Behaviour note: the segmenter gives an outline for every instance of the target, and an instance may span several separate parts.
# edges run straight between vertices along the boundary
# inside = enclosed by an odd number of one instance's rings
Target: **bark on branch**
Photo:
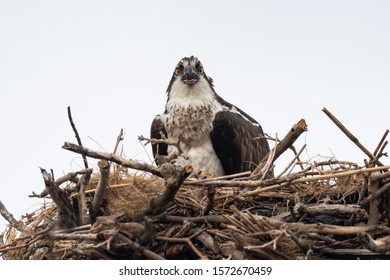
[[[304,119],[301,119],[299,122],[294,125],[283,139],[276,145],[274,153],[274,156],[272,160],[273,162],[289,148],[290,148],[297,139],[303,132],[307,131],[307,125]],[[267,163],[269,155],[269,153],[258,165],[252,173],[252,176],[255,176],[259,174]]]
[[[178,166],[168,163],[165,163],[171,165],[172,171],[172,175],[165,178],[166,182],[166,188],[164,192],[159,196],[150,200],[149,204],[143,212],[144,215],[156,215],[161,213],[165,210],[167,205],[174,200],[176,194],[180,187],[184,181],[193,171],[192,166],[188,166],[184,167]]]
[[[77,219],[73,210],[73,208],[69,201],[67,196],[63,190],[59,188],[53,179],[51,175],[46,170],[41,168],[41,172],[45,183],[45,187],[48,193],[53,200],[57,206],[58,212],[58,216],[57,225],[61,228],[72,228],[77,226]]]
[[[162,177],[161,173],[158,168],[151,165],[134,160],[129,159],[129,160],[117,155],[110,153],[98,152],[69,142],[65,142],[62,148],[66,150],[70,151],[90,157],[98,159],[102,159],[114,162],[122,166],[142,171],[145,171],[157,176]]]
[[[357,137],[354,136],[338,119],[329,111],[324,106],[323,111],[334,123],[353,143],[357,146],[369,157],[371,161],[375,161],[378,166],[383,166],[383,164],[379,161],[377,159],[366,147],[361,144]]]
[[[100,169],[100,177],[99,182],[96,188],[95,194],[90,209],[90,216],[92,223],[94,222],[98,214],[101,205],[103,201],[105,189],[107,188],[109,180],[110,166],[109,162],[105,160],[100,160],[102,161],[99,161],[98,165]]]

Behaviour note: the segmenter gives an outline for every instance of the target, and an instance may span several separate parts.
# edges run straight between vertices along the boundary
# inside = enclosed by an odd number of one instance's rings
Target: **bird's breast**
[[[214,116],[214,112],[212,106],[201,105],[203,106],[172,106],[168,112],[166,120],[166,127],[168,134],[168,138],[179,139],[184,144],[188,146],[195,146],[199,145],[205,141],[205,138],[209,138],[209,134],[212,129],[212,124]]]

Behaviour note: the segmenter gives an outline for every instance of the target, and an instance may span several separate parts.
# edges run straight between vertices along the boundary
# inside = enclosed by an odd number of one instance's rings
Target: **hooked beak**
[[[193,85],[198,82],[200,78],[196,70],[190,65],[188,65],[185,69],[183,73],[183,76],[181,77],[181,81],[187,85]]]

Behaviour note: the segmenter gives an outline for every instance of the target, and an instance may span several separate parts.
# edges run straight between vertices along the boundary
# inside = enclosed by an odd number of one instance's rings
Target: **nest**
[[[167,204],[163,212],[155,215],[143,215],[150,201],[162,195],[166,188],[166,181],[159,177],[146,174],[132,174],[119,168],[110,173],[108,186],[105,190],[104,199],[94,223],[64,229],[53,226],[58,218],[57,205],[51,201],[18,222],[18,227],[25,229],[18,234],[15,226],[8,226],[5,245],[0,248],[4,259],[278,259],[371,258],[388,258],[390,229],[384,216],[377,218],[377,225],[369,227],[370,214],[366,211],[370,208],[363,190],[374,180],[371,170],[333,161],[312,166],[297,173],[289,174],[290,182],[273,184],[259,188],[239,186],[243,182],[247,185],[254,180],[242,177],[224,182],[235,186],[217,186],[213,184],[225,180],[209,179],[187,179],[180,187],[173,201]],[[90,180],[86,189],[87,207],[90,205],[101,175],[97,172]],[[76,195],[72,191],[68,196],[70,200]],[[214,206],[208,211],[210,202]]]
[[[258,170],[216,178],[200,175],[193,178],[191,166],[181,166],[168,162],[159,168],[133,160],[128,160],[115,154],[96,152],[74,144],[66,143],[62,148],[90,157],[100,159],[98,171],[87,168],[55,180],[51,174],[41,169],[46,189],[37,196],[50,198],[41,208],[25,216],[19,221],[10,221],[0,252],[4,259],[208,259],[390,259],[390,195],[390,166],[385,166],[379,162],[385,143],[383,138],[369,161],[363,167],[355,163],[332,160],[321,162],[303,162],[299,160],[300,150],[285,170],[276,176],[269,176],[273,163],[281,153],[293,145],[287,136],[273,150],[267,159],[258,165]],[[290,132],[298,131],[295,125]]]

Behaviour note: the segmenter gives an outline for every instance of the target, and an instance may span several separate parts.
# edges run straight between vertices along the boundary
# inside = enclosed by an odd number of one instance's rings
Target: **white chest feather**
[[[214,96],[208,87],[188,87],[178,88],[174,84],[170,93],[170,97],[166,107],[167,112],[164,116],[164,123],[168,134],[168,138],[180,141],[181,148],[196,172],[203,171],[208,171],[213,173],[217,176],[224,175],[223,167],[214,150],[210,137],[210,133],[212,129],[212,122],[217,111],[221,109],[219,103],[214,100]],[[177,153],[177,148],[170,146],[168,149],[168,154]]]

